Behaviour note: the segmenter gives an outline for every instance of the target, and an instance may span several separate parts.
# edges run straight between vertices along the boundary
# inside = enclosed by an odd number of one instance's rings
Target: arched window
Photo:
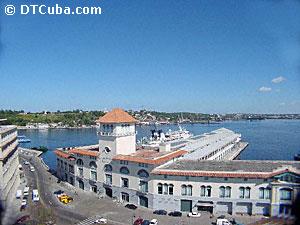
[[[220,198],[224,198],[225,196],[225,187],[223,186],[222,185],[219,189],[219,194]]]
[[[206,189],[206,195],[207,197],[211,197],[211,191],[212,187],[211,186],[207,186]]]
[[[225,196],[226,198],[230,198],[231,196],[231,187],[229,186],[228,185],[225,189]]]
[[[240,195],[239,193],[239,198],[244,198],[245,196],[245,188],[244,187],[240,187],[239,189]]]
[[[129,171],[127,167],[121,167],[120,169],[120,173],[125,174],[129,174]]]
[[[84,164],[82,159],[78,159],[76,163],[77,163],[78,166],[83,166]]]
[[[251,188],[250,187],[246,187],[245,190],[245,198],[249,199],[250,197],[250,192]]]
[[[166,195],[168,194],[168,184],[164,183],[166,184],[163,184],[163,194]]]
[[[112,172],[112,166],[108,164],[107,163],[104,167],[104,171],[107,172]]]
[[[205,197],[206,187],[207,186],[202,185],[200,191],[200,196]]]
[[[260,199],[264,199],[265,197],[265,188],[261,187],[259,189],[259,197]]]
[[[162,184],[160,182],[158,185],[158,194],[162,194],[163,192]]]
[[[90,174],[91,172],[90,176],[91,180],[96,181],[97,181],[97,166],[95,162],[93,160],[89,165],[91,169]]]
[[[263,195],[265,195],[265,199],[270,199],[271,197],[271,188],[267,187],[265,190],[265,194]]]
[[[97,166],[95,162],[93,161],[91,161],[89,165],[91,169],[97,169]]]
[[[173,186],[173,184],[169,184],[168,188],[169,192],[169,195],[173,195],[174,184]]]
[[[280,189],[280,200],[292,200],[292,190],[287,188],[284,188]]]
[[[148,178],[149,177],[149,173],[145,170],[141,169],[143,170],[139,170],[138,172],[138,176],[142,178]]]

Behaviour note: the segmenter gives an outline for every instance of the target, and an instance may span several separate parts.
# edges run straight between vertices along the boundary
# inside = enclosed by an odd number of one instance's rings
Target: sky
[[[114,107],[121,107],[127,109],[143,109],[166,111],[184,111],[210,113],[300,113],[300,0],[245,0],[241,1],[197,0],[82,0],[75,1],[63,0],[3,0],[1,4],[0,21],[0,109],[10,109],[30,111],[49,111],[78,109],[91,110],[110,109]],[[6,16],[3,11],[4,6],[12,3],[16,5],[27,4],[44,4],[49,5],[60,4],[64,6],[101,6],[102,15],[20,15]]]

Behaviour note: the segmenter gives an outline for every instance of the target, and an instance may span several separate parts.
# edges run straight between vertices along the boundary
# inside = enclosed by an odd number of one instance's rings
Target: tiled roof
[[[93,151],[85,149],[77,149],[76,148],[69,150],[69,153],[84,155],[88,156],[92,156],[96,157],[101,153],[98,151]]]
[[[293,161],[266,161],[245,160],[219,161],[205,160],[201,161],[197,160],[179,160],[173,163],[156,169],[151,173],[161,175],[188,176],[223,177],[228,177],[255,178],[269,178],[285,172],[290,172],[295,173],[300,175],[300,163]]]
[[[171,152],[167,152],[162,154],[161,152],[157,152],[153,150],[140,150],[135,153],[131,155],[117,155],[113,157],[113,160],[124,160],[132,162],[142,163],[149,164],[158,165],[164,163],[173,159],[181,156],[187,153],[187,151],[183,150],[179,150]]]
[[[75,149],[71,149],[67,151],[60,150],[58,149],[54,151],[55,154],[60,157],[64,158],[68,158],[72,156],[71,154],[78,154],[82,155],[91,156],[97,157],[100,153],[98,151],[94,151],[86,149],[79,149],[73,148]]]
[[[55,150],[54,153],[58,156],[62,158],[64,158],[68,159],[71,155],[69,153],[59,150]]]
[[[135,123],[138,121],[122,109],[118,108],[116,108],[111,111],[107,113],[102,117],[101,116],[97,122],[102,123]]]

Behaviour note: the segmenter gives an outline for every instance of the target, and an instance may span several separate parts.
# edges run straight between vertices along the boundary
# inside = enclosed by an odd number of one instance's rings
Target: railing
[[[120,133],[108,132],[99,132],[100,135],[105,136],[128,136],[135,135],[135,132],[124,132]]]

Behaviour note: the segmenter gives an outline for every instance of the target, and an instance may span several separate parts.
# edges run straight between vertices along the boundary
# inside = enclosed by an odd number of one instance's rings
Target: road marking
[[[102,217],[98,215],[91,217],[84,220],[76,224],[79,225],[89,225],[94,224],[94,223],[96,219],[100,219]]]

